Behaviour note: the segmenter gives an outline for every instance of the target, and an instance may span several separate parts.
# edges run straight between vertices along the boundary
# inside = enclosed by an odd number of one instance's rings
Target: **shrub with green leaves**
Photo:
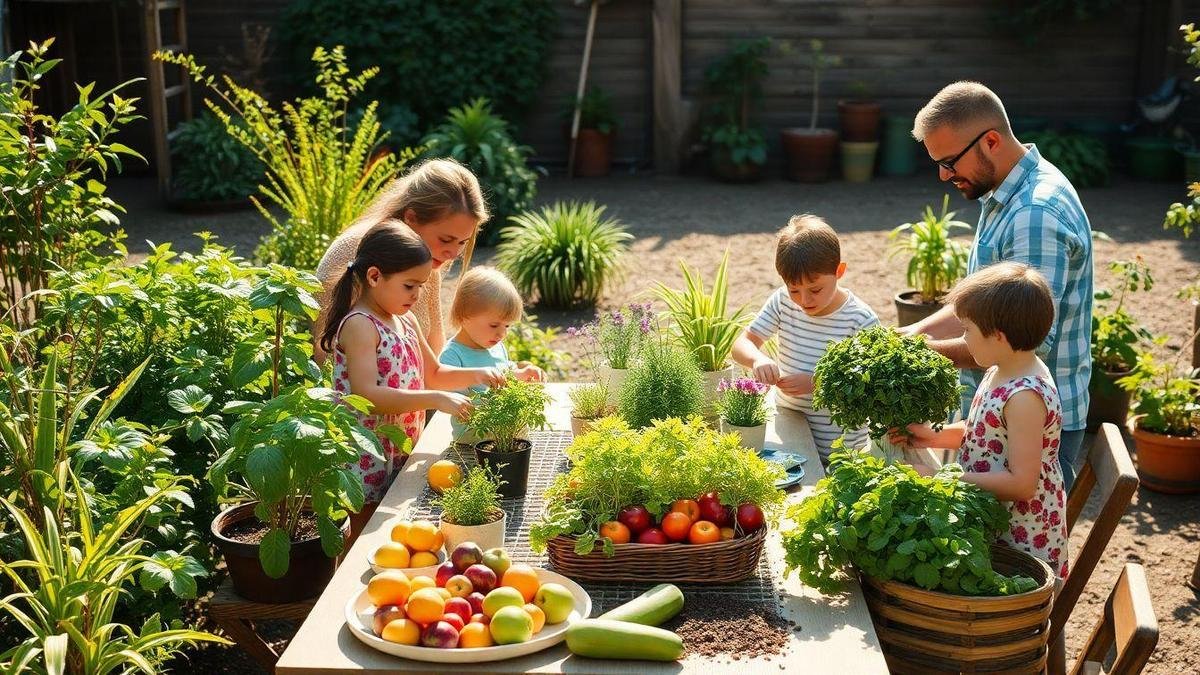
[[[509,374],[505,386],[486,389],[472,394],[474,409],[467,423],[469,429],[480,438],[487,438],[495,441],[495,452],[513,452],[520,433],[526,429],[541,429],[547,425],[545,410],[551,400],[542,383],[521,381]]]
[[[264,177],[264,166],[251,150],[227,133],[225,124],[206,110],[193,119],[180,123],[171,138],[170,147],[172,158],[172,185],[174,198],[191,201],[213,201],[244,200],[257,191],[257,187]]]
[[[527,314],[512,325],[504,343],[513,362],[530,362],[540,367],[552,377],[563,377],[568,361],[568,354],[554,348],[553,343],[558,334],[558,328],[541,328],[538,324],[536,315]]]
[[[334,238],[360,215],[415,154],[407,149],[397,153],[376,153],[379,144],[386,139],[376,117],[377,103],[368,103],[357,126],[351,129],[347,119],[349,103],[363,93],[366,83],[380,72],[378,68],[367,68],[351,76],[342,46],[327,50],[319,46],[311,53],[320,94],[283,103],[280,111],[257,92],[239,85],[227,76],[219,81],[189,55],[158,52],[154,58],[180,66],[212,92],[217,100],[205,99],[206,105],[224,125],[227,133],[256,155],[266,168],[265,181],[252,201],[273,229],[256,251],[263,260],[313,270]],[[280,220],[268,205],[281,209],[285,216]]]
[[[579,100],[580,121],[579,129],[592,129],[604,134],[614,133],[620,124],[614,111],[611,97],[603,88],[593,85],[586,92]],[[573,121],[576,99],[573,94],[565,102],[561,115],[564,124],[570,126]]]
[[[493,522],[501,517],[502,513],[498,488],[504,482],[500,478],[490,475],[485,467],[475,466],[467,472],[463,479],[456,485],[446,488],[441,495],[432,503],[441,508],[441,518],[447,522],[462,526],[477,526]]]
[[[478,179],[492,214],[491,220],[482,225],[478,243],[491,246],[499,240],[500,233],[511,217],[529,208],[536,194],[537,173],[526,164],[532,148],[518,144],[510,133],[508,123],[493,111],[489,100],[482,97],[449,110],[443,122],[430,131],[422,140],[425,157],[452,158],[467,166]]]
[[[853,567],[879,581],[894,580],[932,590],[965,595],[1008,595],[1030,591],[1038,586],[1033,579],[1023,576],[1005,576],[992,569],[990,546],[1009,523],[1008,511],[989,492],[958,479],[963,470],[957,464],[945,465],[933,477],[922,477],[908,465],[890,464],[863,451],[834,452],[828,475],[819,482],[813,495],[788,508],[787,516],[796,526],[782,534],[788,575],[796,571],[802,582],[826,594],[841,590]]]
[[[872,439],[882,439],[891,428],[903,428],[912,423],[931,423],[938,429],[960,405],[960,388],[957,370],[951,361],[928,346],[923,336],[903,336],[888,327],[876,326],[861,331],[850,337],[830,344],[816,366],[814,376],[813,407],[829,409],[831,421],[845,429],[857,429],[865,426]]]
[[[727,309],[728,281],[727,276],[729,253],[727,250],[717,269],[711,292],[708,292],[698,270],[692,270],[682,258],[679,262],[686,286],[682,289],[673,289],[661,283],[655,282],[654,291],[667,307],[666,315],[670,318],[672,331],[678,345],[694,357],[703,371],[714,372],[727,367],[734,342],[751,319],[744,305],[730,313]]]
[[[1062,172],[1075,188],[1101,187],[1108,184],[1110,165],[1107,148],[1102,140],[1093,136],[1082,134],[1059,133],[1051,130],[1022,134],[1021,141],[1035,144],[1040,154]]]
[[[891,231],[889,238],[892,244],[889,256],[908,255],[909,261],[906,270],[906,283],[918,292],[922,301],[926,303],[938,302],[967,271],[968,253],[967,247],[952,238],[955,230],[971,231],[971,225],[954,219],[955,213],[948,211],[949,194],[943,196],[941,214],[935,214],[929,204],[925,207],[922,220],[901,224]]]
[[[642,350],[642,358],[630,371],[620,391],[619,414],[630,426],[641,429],[650,426],[654,420],[673,417],[685,418],[702,413],[704,401],[703,376],[695,358],[671,344],[651,340]]]
[[[507,274],[525,297],[536,298],[542,306],[562,309],[596,304],[608,284],[615,280],[622,268],[622,261],[632,237],[617,219],[604,217],[605,207],[590,201],[585,203],[571,201],[543,207],[539,212],[524,212],[510,219],[512,225],[501,233],[502,242],[497,249],[497,266]]]
[[[1094,371],[1113,372],[1127,371],[1136,365],[1139,345],[1151,341],[1154,336],[1124,309],[1124,302],[1127,293],[1150,290],[1153,286],[1153,279],[1148,268],[1139,256],[1135,261],[1114,261],[1109,264],[1109,270],[1118,280],[1115,306],[1110,309],[1108,304],[1115,296],[1110,289],[1098,289],[1094,294],[1094,309],[1092,318],[1091,349]]]
[[[1163,225],[1164,229],[1178,229],[1185,238],[1189,238],[1192,232],[1200,223],[1200,184],[1194,182],[1188,186],[1188,197],[1191,203],[1174,202],[1169,208],[1165,216]],[[1187,58],[1188,64],[1194,67],[1200,67],[1200,30],[1197,30],[1194,23],[1181,25],[1180,30],[1188,47]],[[1193,81],[1200,81],[1199,75]]]

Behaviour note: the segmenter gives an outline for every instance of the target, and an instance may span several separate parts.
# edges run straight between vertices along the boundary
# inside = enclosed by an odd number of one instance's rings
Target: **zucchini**
[[[567,648],[575,655],[600,659],[617,659],[671,661],[679,659],[684,649],[682,639],[673,632],[658,628],[634,623],[604,619],[587,619],[571,624],[566,633]]]
[[[657,626],[678,614],[684,606],[684,595],[678,587],[672,584],[660,584],[650,589],[638,597],[599,616],[598,618],[619,621],[629,622],[651,626]]]

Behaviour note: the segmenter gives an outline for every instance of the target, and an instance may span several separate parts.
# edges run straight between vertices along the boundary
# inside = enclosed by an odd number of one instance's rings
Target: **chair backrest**
[[[1055,639],[1070,615],[1138,486],[1138,479],[1134,466],[1118,428],[1110,423],[1105,423],[1101,427],[1088,454],[1086,463],[1079,474],[1068,498],[1067,509],[1067,529],[1072,529],[1090,495],[1095,491],[1101,496],[1102,508],[1078,553],[1071,556],[1069,575],[1054,603],[1051,615],[1050,641]]]
[[[1159,633],[1143,566],[1135,563],[1127,563],[1106,602],[1101,616],[1084,645],[1072,670],[1072,675],[1099,671],[1099,666],[1106,660],[1109,651],[1115,647],[1114,665],[1107,671],[1110,675],[1135,675],[1141,672],[1156,647]]]

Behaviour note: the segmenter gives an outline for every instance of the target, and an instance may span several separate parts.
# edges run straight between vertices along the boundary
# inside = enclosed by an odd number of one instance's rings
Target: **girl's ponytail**
[[[385,275],[401,272],[427,263],[433,258],[427,246],[417,234],[400,220],[388,219],[373,227],[362,237],[354,258],[334,288],[328,316],[320,342],[321,348],[328,353],[333,351],[336,338],[342,322],[349,313],[356,296],[355,291],[366,287],[366,275],[369,268],[376,267]]]

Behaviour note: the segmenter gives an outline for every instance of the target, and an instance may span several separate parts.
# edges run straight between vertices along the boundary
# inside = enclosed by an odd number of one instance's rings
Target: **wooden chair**
[[[1115,649],[1112,667],[1106,672],[1110,675],[1135,675],[1141,672],[1156,647],[1159,633],[1143,566],[1133,563],[1127,563],[1105,604],[1103,613],[1093,629],[1072,669],[1072,675],[1089,675],[1103,672],[1102,663],[1107,659],[1109,651]]]

